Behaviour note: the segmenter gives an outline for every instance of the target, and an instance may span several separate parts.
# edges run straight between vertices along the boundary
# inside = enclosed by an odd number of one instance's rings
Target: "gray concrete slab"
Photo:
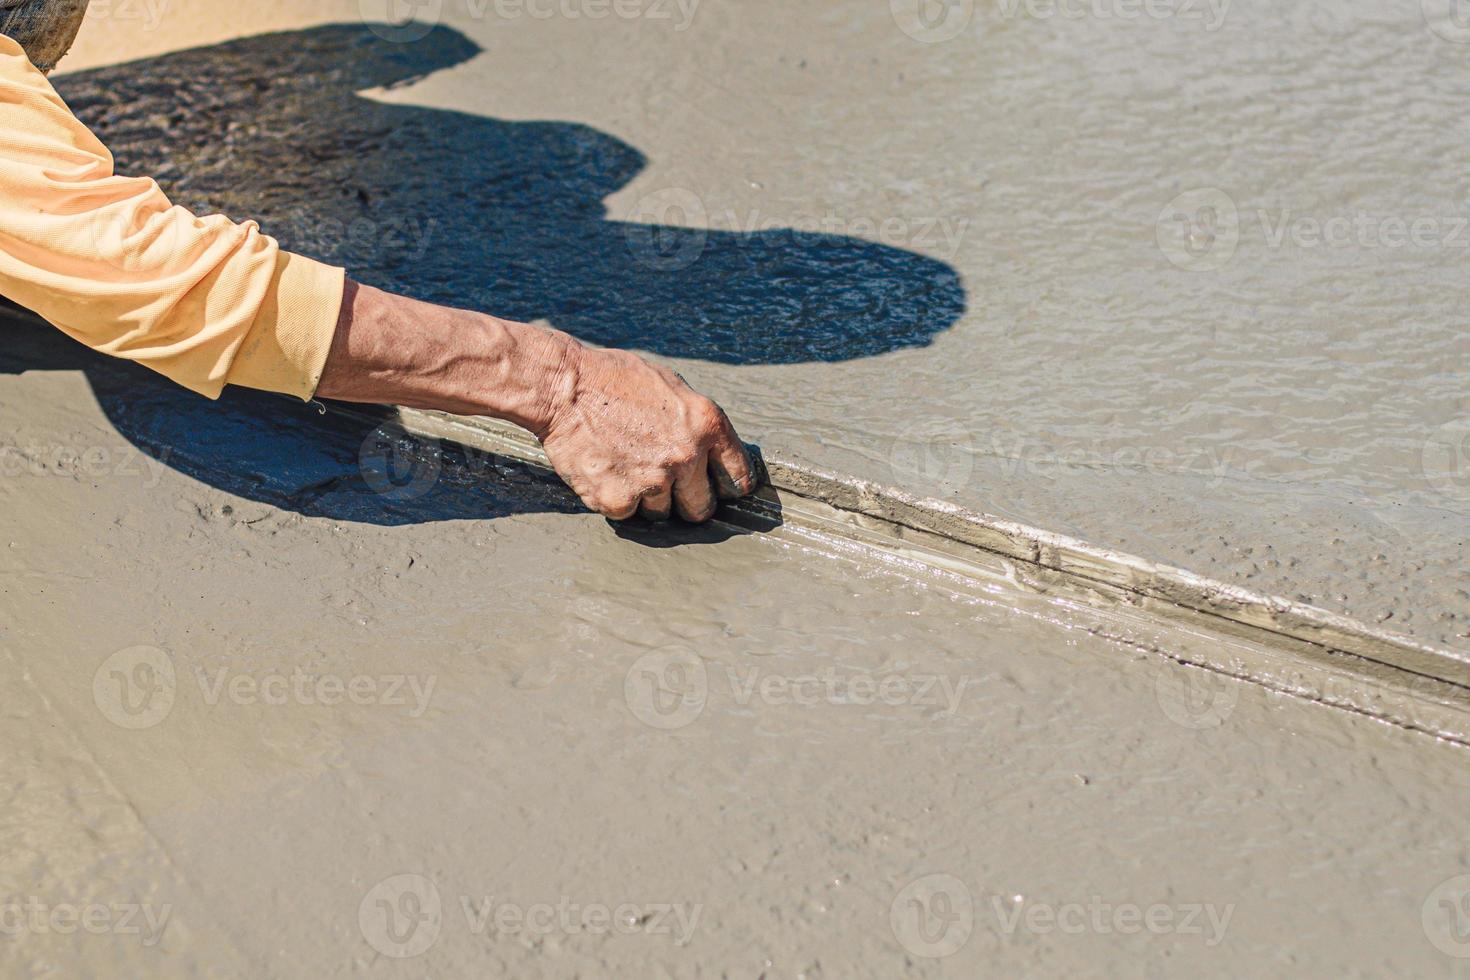
[[[420,9],[439,29],[381,30],[366,41],[326,27],[67,78],[62,88],[109,136],[127,168],[156,173],[186,203],[261,218],[272,233],[380,285],[560,326],[598,342],[631,345],[667,358],[726,403],[749,437],[792,459],[919,492],[1351,615],[1442,645],[1470,647],[1470,589],[1463,562],[1470,506],[1464,307],[1467,246],[1462,107],[1470,88],[1463,35],[1443,4],[1362,0],[1321,9],[1253,0],[1200,3],[947,3],[931,23],[896,4],[634,3],[604,10],[448,0]],[[211,16],[176,10],[155,24],[117,17],[83,35],[82,59],[116,61],[116,37],[149,54],[302,22],[307,14],[275,5],[250,25],[210,6]],[[360,4],[327,4],[309,16],[359,22]]]
[[[1098,635],[1085,606],[1016,597],[1000,586],[971,593],[914,569],[839,554],[800,534],[616,532],[535,474],[482,456],[416,456],[371,423],[315,416],[309,406],[240,393],[211,405],[37,326],[9,323],[0,363],[0,437],[7,449],[0,493],[0,646],[10,705],[0,950],[7,974],[103,971],[124,963],[152,976],[640,975],[973,976],[977,973],[1451,975],[1463,964],[1467,780],[1463,747],[1177,665],[1162,653],[1196,641],[1186,634]],[[96,930],[64,931],[88,914]]]

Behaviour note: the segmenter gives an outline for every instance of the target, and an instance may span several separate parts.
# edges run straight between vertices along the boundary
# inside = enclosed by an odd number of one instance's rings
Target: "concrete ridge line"
[[[1188,608],[1465,687],[1470,687],[1470,655],[1416,640],[1316,606],[1257,591],[1137,556],[899,489],[782,461],[766,460],[773,487],[817,500],[830,506],[989,551],[1072,576]]]
[[[786,509],[782,497],[807,500],[863,520],[863,530],[900,540],[908,530],[1043,568],[1080,583],[1106,586],[1333,651],[1470,690],[1470,655],[1416,640],[1322,608],[1257,591],[1061,534],[872,482],[782,460],[763,459],[769,485],[741,509],[774,516]],[[550,463],[533,436],[513,425],[488,418],[469,419],[406,408],[399,413],[405,426],[435,437],[489,440],[503,453],[546,468]],[[830,522],[822,522],[829,533],[843,533]]]

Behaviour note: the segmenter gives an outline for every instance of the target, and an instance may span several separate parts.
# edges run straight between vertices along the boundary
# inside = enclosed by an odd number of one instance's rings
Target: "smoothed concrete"
[[[784,528],[761,534],[610,528],[533,470],[449,447],[425,455],[373,421],[344,420],[283,399],[235,393],[212,405],[32,324],[9,323],[0,362],[0,438],[8,448],[0,491],[0,667],[12,692],[0,895],[11,934],[0,945],[6,974],[104,972],[122,963],[150,976],[515,975],[973,976],[979,973],[1437,975],[1453,973],[1459,876],[1470,872],[1464,748],[1174,663],[1200,637],[1169,627],[1112,621],[1107,610],[996,579],[981,589]],[[65,934],[49,928],[52,909],[145,908],[163,929]],[[590,908],[606,910],[605,935],[564,926]]]

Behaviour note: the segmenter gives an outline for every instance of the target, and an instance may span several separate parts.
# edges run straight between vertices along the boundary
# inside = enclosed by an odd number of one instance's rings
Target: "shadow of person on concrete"
[[[0,375],[45,371],[81,371],[111,424],[142,453],[161,464],[230,493],[302,515],[387,526],[460,519],[485,519],[524,513],[585,513],[577,498],[554,475],[469,448],[411,437],[397,424],[394,409],[353,405],[351,414],[320,409],[283,396],[230,387],[218,401],[208,401],[135,364],[98,354],[30,315],[0,307]],[[0,445],[25,454],[7,423],[0,419]],[[88,447],[61,447],[80,454]]]
[[[646,163],[639,151],[588,126],[562,122],[510,122],[457,112],[377,102],[362,90],[400,86],[482,54],[461,33],[439,26],[411,44],[385,40],[362,23],[259,36],[56,78],[62,96],[112,150],[120,172],[154,175],[177,203],[196,211],[254,218],[286,247],[344,267],[360,281],[423,299],[527,321],[544,320],[589,342],[734,365],[844,361],[927,344],[963,314],[966,294],[952,267],[916,253],[848,237],[782,229],[745,233],[696,228],[702,203],[686,188],[654,192],[645,213],[610,218],[603,200],[633,179]],[[184,451],[188,442],[221,445],[241,435],[225,417],[259,414],[248,468],[269,484],[271,468],[297,464],[292,434],[313,412],[283,400],[232,391],[215,407],[184,392],[109,383],[97,387],[103,408],[126,436]],[[373,520],[359,507],[342,519]],[[437,519],[434,508],[423,508],[421,520]],[[414,520],[409,507],[391,521]]]

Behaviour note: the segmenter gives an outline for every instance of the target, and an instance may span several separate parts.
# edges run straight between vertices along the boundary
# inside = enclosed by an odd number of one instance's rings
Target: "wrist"
[[[382,403],[444,411],[464,415],[485,415],[508,420],[543,437],[573,402],[583,348],[573,337],[559,331],[472,312],[435,306],[349,282],[343,313],[317,393],[323,397],[349,401]]]
[[[497,383],[483,385],[480,390],[483,400],[477,413],[511,421],[531,431],[538,439],[544,438],[573,403],[584,349],[578,341],[561,331],[534,325],[486,317],[491,335],[497,338],[491,346],[500,350],[495,356]]]

